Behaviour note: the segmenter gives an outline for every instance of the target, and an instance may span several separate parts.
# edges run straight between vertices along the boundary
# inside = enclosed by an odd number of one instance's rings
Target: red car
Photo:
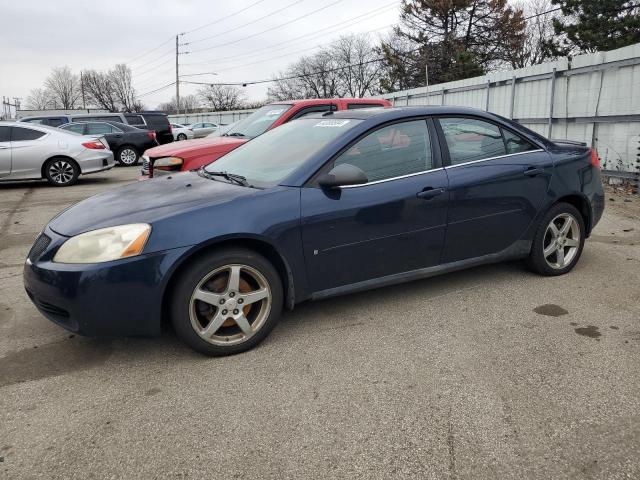
[[[228,131],[218,137],[198,139],[167,144],[152,148],[146,151],[143,157],[143,176],[153,177],[154,171],[160,173],[193,170],[213,162],[227,153],[268,130],[311,113],[373,107],[390,107],[391,103],[384,99],[362,98],[337,98],[335,99],[312,99],[277,102],[266,105],[262,107],[237,123]]]

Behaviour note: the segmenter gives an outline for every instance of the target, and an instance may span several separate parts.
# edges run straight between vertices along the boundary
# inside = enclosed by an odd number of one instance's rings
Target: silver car
[[[194,134],[194,138],[200,138],[205,137],[219,128],[218,124],[213,123],[209,122],[203,122],[199,123],[193,124],[188,127],[192,130]]]
[[[12,122],[0,122],[0,182],[5,181],[46,178],[53,186],[68,186],[74,184],[80,175],[93,173],[111,169],[114,165],[114,157],[104,137],[99,138],[89,137],[43,125]]]

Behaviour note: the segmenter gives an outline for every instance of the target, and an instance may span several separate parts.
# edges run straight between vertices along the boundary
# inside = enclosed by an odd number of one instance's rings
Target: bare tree
[[[236,86],[228,85],[211,84],[199,88],[198,95],[206,105],[216,111],[240,109],[245,99],[245,93]],[[182,98],[181,100],[181,109],[182,107]]]
[[[373,44],[367,34],[342,36],[328,48],[334,56],[338,67],[344,66],[344,69],[339,71],[343,90],[345,95],[360,98],[369,95],[379,93],[379,84],[382,65],[379,59],[379,55],[372,46]]]
[[[187,113],[195,111],[201,108],[201,102],[197,95],[185,95],[180,97],[180,113]],[[169,113],[175,113],[177,110],[177,106],[176,97],[174,96],[170,101],[160,104],[159,109],[164,112]]]
[[[532,65],[536,65],[552,59],[556,57],[547,46],[554,37],[553,19],[559,16],[558,13],[544,13],[552,10],[553,7],[550,0],[524,0],[515,4],[515,9],[523,11],[526,19],[525,34],[525,40],[514,48],[510,54],[509,62],[513,68],[521,68]]]
[[[77,75],[73,74],[71,70],[67,65],[63,67],[55,68],[45,81],[45,87],[51,99],[54,108],[73,109],[78,106],[81,96],[80,82]]]
[[[139,103],[136,98],[135,90],[133,87],[131,69],[125,64],[117,64],[114,69],[109,72],[109,76],[112,84],[115,95],[123,111],[127,112],[131,112],[135,111]]]
[[[54,103],[53,103],[49,92],[41,88],[37,88],[32,90],[27,98],[26,105],[26,109],[37,110],[44,110],[54,108]]]
[[[118,101],[110,74],[93,70],[88,70],[83,72],[82,77],[82,84],[88,104],[105,109],[111,112],[117,112],[119,109]]]
[[[276,78],[274,83],[268,90],[268,98],[275,100],[281,100],[301,98],[324,98],[341,97],[346,95],[357,97],[378,93],[379,89],[381,64],[378,60],[378,55],[367,35],[350,35],[342,37],[327,47],[312,55],[301,58],[292,64]]]

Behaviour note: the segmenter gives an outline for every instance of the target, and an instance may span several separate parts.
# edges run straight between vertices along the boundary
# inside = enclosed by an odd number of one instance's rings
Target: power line
[[[124,63],[129,64],[135,62],[137,59],[142,57],[157,50],[161,47],[168,43],[169,41],[173,40],[173,36],[167,40],[163,42],[155,47],[141,54],[126,62]]]
[[[259,0],[246,7],[231,14],[214,21],[193,29],[179,34],[183,36],[194,32],[208,27],[215,24],[219,23],[227,19],[235,16],[259,4],[264,2],[266,0]]]
[[[170,50],[164,51],[161,55],[140,65],[135,67],[131,67],[132,71],[139,70],[155,62],[164,58],[169,54],[173,54],[174,52],[173,48]]]
[[[237,59],[242,57],[259,56],[266,50],[270,50],[275,47],[291,43],[307,37],[309,37],[306,41],[312,40],[316,37],[325,35],[330,32],[334,33],[345,28],[352,26],[351,23],[364,17],[373,17],[384,13],[392,8],[397,6],[397,0],[360,15],[351,18],[299,36],[294,38],[277,43],[245,54],[235,55],[231,55],[224,57],[220,57],[203,61],[182,63],[181,65],[196,65],[212,63],[216,63],[230,59]],[[342,25],[344,26],[334,30],[334,28]],[[288,49],[288,46],[283,47]],[[282,50],[282,48],[276,50]]]
[[[172,86],[176,83],[175,82],[171,82],[171,83],[165,85],[154,90],[146,92],[142,94],[136,95],[139,97],[141,97],[163,90]]]
[[[219,37],[228,33],[241,29],[245,27],[256,23],[266,18],[270,17],[279,13],[295,5],[300,3],[305,0],[295,0],[295,1],[281,8],[247,23],[241,25],[225,31],[206,37],[181,44],[182,45],[190,45],[195,43],[199,43],[213,38]]]
[[[343,0],[336,0],[330,4],[303,15],[287,22],[256,33],[239,39],[228,42],[207,47],[188,52],[183,52],[183,54],[190,54],[208,50],[241,42],[241,41],[255,37],[263,34],[283,27],[307,17],[321,11],[329,8],[342,1]]]

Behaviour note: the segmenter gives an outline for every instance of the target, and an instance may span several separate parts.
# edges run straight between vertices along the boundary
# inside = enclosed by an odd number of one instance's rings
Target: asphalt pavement
[[[81,179],[75,187],[55,188],[41,182],[0,184],[0,478],[7,479],[204,479],[538,479],[640,479],[640,197],[607,191],[607,208],[573,273],[549,279],[530,273],[518,262],[492,265],[402,285],[298,306],[286,315],[267,340],[250,352],[227,358],[207,358],[190,351],[168,330],[159,338],[93,339],[74,336],[43,318],[29,302],[22,284],[22,264],[37,233],[56,212],[93,194],[135,180],[139,168],[120,168]]]

